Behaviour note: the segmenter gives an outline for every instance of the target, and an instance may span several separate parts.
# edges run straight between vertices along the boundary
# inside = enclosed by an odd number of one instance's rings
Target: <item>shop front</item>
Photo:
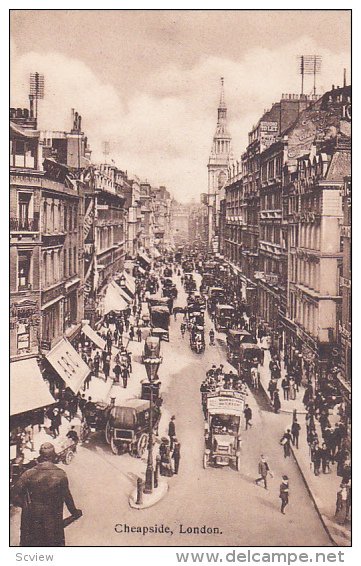
[[[56,401],[50,392],[49,387],[42,375],[36,357],[15,361],[10,363],[10,450],[11,470],[16,465],[16,461],[22,456],[23,450],[26,445],[32,447],[34,438],[34,427],[38,427],[44,423],[44,414],[45,410],[56,403]]]

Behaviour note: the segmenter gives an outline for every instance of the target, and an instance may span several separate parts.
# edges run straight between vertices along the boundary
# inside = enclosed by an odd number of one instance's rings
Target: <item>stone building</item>
[[[342,205],[342,194],[345,176],[350,175],[350,116],[346,110],[351,103],[351,87],[342,87],[326,92],[322,98],[301,114],[299,120],[284,134],[287,147],[287,161],[284,172],[284,214],[287,221],[288,269],[287,313],[283,320],[286,348],[291,359],[297,355],[311,372],[321,375],[339,364],[340,352],[338,341],[338,331],[341,308],[340,281],[343,260],[341,230],[343,216]]]
[[[343,219],[341,227],[342,249],[343,253],[342,268],[342,274],[340,278],[341,295],[342,299],[341,318],[339,322],[339,339],[341,351],[341,361],[342,375],[345,379],[347,384],[346,387],[351,387],[351,372],[352,368],[351,347],[352,302],[351,297],[351,208],[352,188],[351,177],[347,176],[344,180],[344,184],[342,196],[342,205]]]
[[[207,231],[208,249],[216,253],[219,252],[219,224],[220,202],[224,197],[224,188],[227,181],[229,168],[232,158],[231,137],[228,131],[227,120],[227,107],[225,102],[224,89],[224,79],[221,77],[221,94],[218,109],[216,130],[214,136],[210,155],[207,167],[208,171],[208,227]]]
[[[41,246],[40,213],[42,202],[42,175],[39,171],[39,164],[41,160],[41,148],[39,144],[39,133],[36,129],[36,121],[29,116],[29,109],[10,109],[10,116],[10,297],[10,360],[16,360],[24,357],[35,356],[40,352],[41,330],[40,326],[41,318]]]

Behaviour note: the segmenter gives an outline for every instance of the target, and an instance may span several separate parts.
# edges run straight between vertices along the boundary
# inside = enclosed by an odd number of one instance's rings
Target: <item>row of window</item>
[[[77,254],[77,247],[75,246],[72,248],[61,250],[53,250],[50,252],[44,251],[42,257],[42,285],[46,287],[61,281],[63,279],[77,274],[78,269]],[[17,287],[19,290],[30,289],[33,283],[32,270],[33,255],[29,249],[24,251],[18,251],[17,268]]]
[[[63,232],[70,232],[77,229],[78,223],[78,207],[64,204],[63,202],[57,199],[51,199],[53,200],[46,199],[43,204],[43,228],[44,232],[52,233],[54,231]]]

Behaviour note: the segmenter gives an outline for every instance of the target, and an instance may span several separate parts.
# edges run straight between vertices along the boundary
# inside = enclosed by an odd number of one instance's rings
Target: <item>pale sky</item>
[[[317,54],[322,56],[322,72],[318,79],[318,92],[323,93],[334,85],[342,85],[344,66],[350,82],[350,11],[139,11],[13,11],[11,17],[12,55],[11,78],[11,106],[28,106],[28,73],[37,71],[45,75],[45,98],[39,104],[39,125],[40,129],[69,130],[71,108],[75,108],[83,117],[83,128],[88,136],[95,163],[102,160],[102,141],[110,141],[110,156],[120,168],[158,185],[165,185],[178,200],[187,201],[207,191],[207,164],[216,122],[220,76],[224,77],[229,120],[234,155],[237,159],[245,149],[248,132],[264,111],[284,93],[300,91],[300,78],[297,72],[297,55]],[[312,92],[312,79],[307,77],[304,92]]]

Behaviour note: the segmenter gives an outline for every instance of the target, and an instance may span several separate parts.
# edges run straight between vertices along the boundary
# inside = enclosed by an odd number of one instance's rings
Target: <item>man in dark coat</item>
[[[289,501],[289,485],[288,478],[286,475],[282,476],[282,482],[280,485],[280,492],[279,496],[281,500],[281,509],[280,509],[282,514],[285,514],[285,507],[288,505]]]
[[[292,441],[293,446],[295,446],[298,450],[299,446],[299,436],[301,427],[296,418],[294,420],[291,427]]]
[[[58,408],[55,408],[50,418],[51,420],[51,424],[50,429],[52,433],[54,438],[56,438],[60,433],[59,428],[61,425],[61,417],[60,412]]]
[[[180,459],[180,443],[175,436],[173,439],[174,440],[172,457],[174,461],[174,474],[178,474]]]
[[[118,363],[117,362],[113,369],[113,372],[115,376],[114,381],[114,383],[119,383],[119,378],[121,374],[122,370],[120,364]]]
[[[244,411],[245,423],[245,430],[249,429],[248,428],[248,427],[252,427],[252,421],[251,423],[252,417],[252,411],[248,404],[246,404],[245,407]]]
[[[54,446],[50,443],[44,443],[40,449],[39,463],[33,468],[23,473],[13,489],[11,495],[13,504],[22,508],[21,525],[20,546],[29,547],[42,547],[65,546],[65,541],[63,521],[63,508],[64,502],[74,519],[80,517],[82,512],[76,508],[69,487],[66,472],[54,465],[55,455]]]
[[[170,441],[170,449],[171,451],[173,450],[173,446],[175,435],[176,437],[175,422],[175,416],[173,415],[169,423],[168,430],[168,434]]]

